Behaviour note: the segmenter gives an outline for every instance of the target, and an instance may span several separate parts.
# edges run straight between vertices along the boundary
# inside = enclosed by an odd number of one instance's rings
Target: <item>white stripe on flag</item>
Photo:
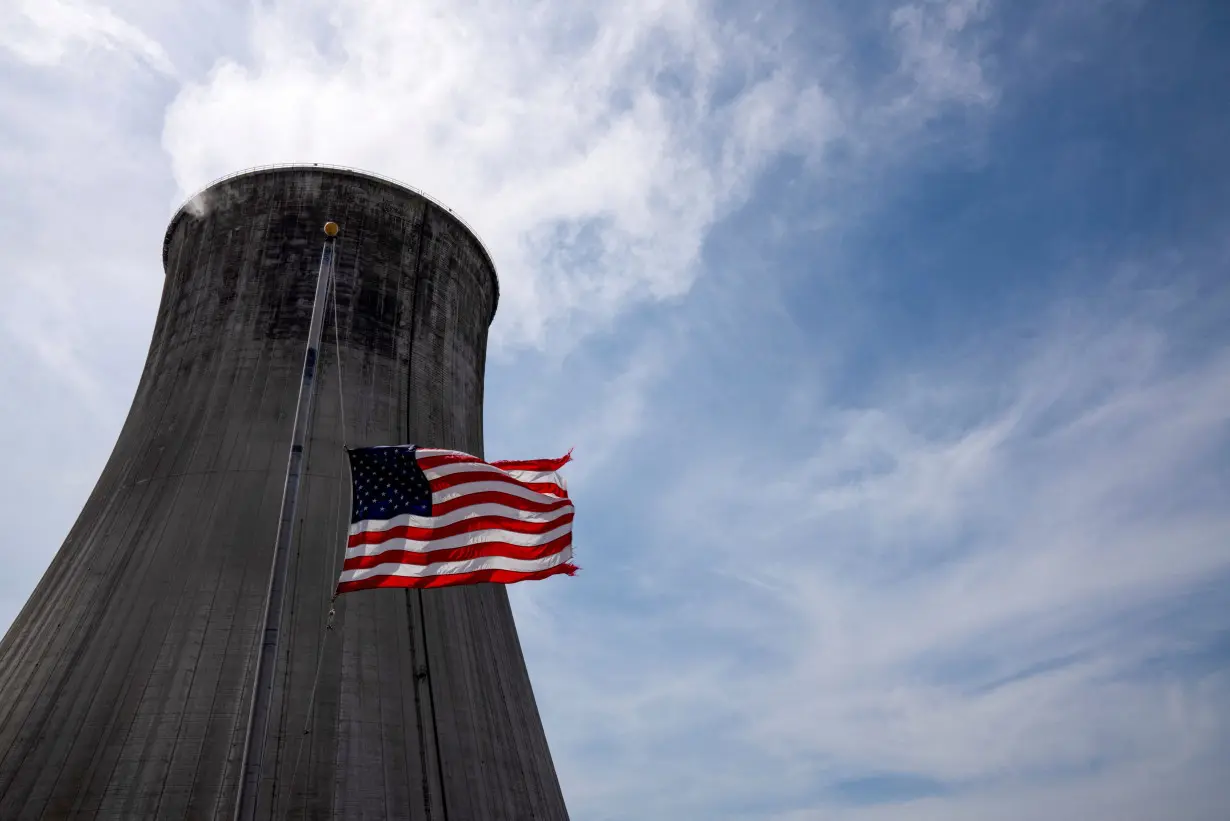
[[[386,520],[364,520],[350,525],[348,532],[352,535],[359,533],[383,531],[395,527],[438,528],[464,520],[481,516],[497,516],[509,519],[528,522],[547,522],[573,512],[575,508],[570,504],[564,505],[557,509],[545,511],[526,511],[496,503],[483,503],[469,506],[441,515],[429,517],[405,514]],[[557,498],[548,496],[552,501]]]
[[[569,533],[571,529],[571,523],[567,523],[546,533],[540,534],[526,534],[497,529],[488,529],[429,540],[413,540],[401,538],[395,538],[376,544],[363,544],[346,548],[346,558],[376,555],[393,550],[402,550],[410,552],[424,552],[468,546],[492,542],[501,542],[524,547],[540,546]]]
[[[443,562],[422,566],[409,565],[398,563],[381,564],[374,567],[343,571],[340,579],[341,583],[357,581],[376,576],[387,576],[420,577],[466,573],[487,570],[502,570],[529,573],[545,570],[564,564],[571,559],[571,549],[567,549],[557,554],[537,560],[521,560],[496,556],[456,562]]]
[[[432,497],[433,504],[438,504],[471,494],[486,492],[497,492],[531,501],[547,503],[559,501],[561,497],[541,493],[516,484],[502,481],[480,481],[467,483],[433,492]]]
[[[533,483],[549,483],[558,485],[561,489],[566,488],[566,482],[556,471],[503,470],[489,464],[473,462],[452,462],[425,469],[424,472],[428,479],[433,479],[459,473],[491,473],[508,476],[522,482]]]
[[[554,484],[565,490],[567,489],[566,481],[558,472],[550,471],[538,471],[510,470],[504,472],[508,475],[520,481],[530,483],[549,483]]]

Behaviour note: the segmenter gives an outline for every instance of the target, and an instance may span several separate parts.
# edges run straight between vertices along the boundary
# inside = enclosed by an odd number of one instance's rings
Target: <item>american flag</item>
[[[576,572],[571,549],[573,510],[564,481],[556,472],[571,459],[569,455],[556,459],[487,462],[462,452],[402,445],[349,450],[353,488],[351,521],[344,565],[337,593],[384,587],[433,587],[484,582],[508,583]]]

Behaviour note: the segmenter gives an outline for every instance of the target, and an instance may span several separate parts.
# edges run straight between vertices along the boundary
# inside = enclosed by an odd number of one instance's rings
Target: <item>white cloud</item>
[[[915,82],[918,94],[928,99],[955,100],[976,103],[990,102],[996,94],[984,77],[979,39],[967,33],[986,13],[988,4],[983,0],[953,0],[949,2],[924,0],[902,5],[891,13],[891,24],[899,39],[902,67]]]
[[[139,377],[161,289],[160,244],[174,190],[162,164],[157,130],[171,77],[149,68],[157,52],[101,6],[38,4],[5,11],[0,38],[22,61],[7,63],[0,94],[0,221],[8,231],[0,274],[0,339],[9,355],[0,359],[0,451],[5,452],[0,515],[10,525],[0,551],[0,625],[6,625],[23,603],[86,499],[113,445]]]
[[[117,15],[104,5],[83,0],[17,0],[17,7],[6,11],[0,31],[0,44],[26,63],[47,67],[59,65],[75,49],[101,49],[123,53],[140,59],[160,72],[173,75],[174,68],[166,52],[161,45],[138,28]]]

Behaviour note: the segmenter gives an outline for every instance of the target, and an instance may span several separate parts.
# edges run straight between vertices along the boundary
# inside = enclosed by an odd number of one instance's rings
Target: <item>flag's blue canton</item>
[[[429,482],[417,462],[414,445],[355,449],[349,452],[353,485],[352,523],[367,519],[386,520],[404,514],[430,516],[432,507]]]

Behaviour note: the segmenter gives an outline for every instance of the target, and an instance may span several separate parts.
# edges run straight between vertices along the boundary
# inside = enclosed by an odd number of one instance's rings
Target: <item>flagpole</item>
[[[321,256],[293,429],[280,515],[266,597],[261,643],[254,674],[254,681],[234,814],[235,821],[255,821],[268,728],[283,609],[285,583],[294,528],[303,463],[303,455],[313,409],[315,377],[323,327],[323,315],[327,292],[334,274],[336,223],[327,222],[324,229],[326,236]]]

